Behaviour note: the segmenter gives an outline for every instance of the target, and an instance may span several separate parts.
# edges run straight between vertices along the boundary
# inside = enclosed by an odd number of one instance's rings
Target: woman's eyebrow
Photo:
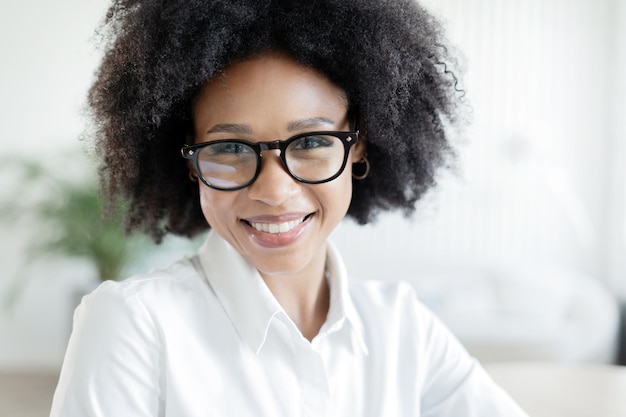
[[[329,125],[334,126],[335,122],[329,118],[323,117],[316,117],[310,118],[297,120],[290,122],[287,127],[289,131],[296,131],[316,127],[323,125]]]
[[[230,124],[219,124],[215,125],[210,129],[206,132],[207,134],[216,133],[223,133],[246,134],[251,134],[252,130],[250,126],[242,124]]]
[[[297,131],[317,127],[324,125],[330,125],[334,127],[335,123],[333,120],[326,117],[312,117],[314,118],[301,119],[290,122],[287,127],[288,131]],[[252,134],[252,130],[250,126],[245,124],[227,123],[222,124],[217,124],[207,130],[206,134],[219,133],[248,134]]]

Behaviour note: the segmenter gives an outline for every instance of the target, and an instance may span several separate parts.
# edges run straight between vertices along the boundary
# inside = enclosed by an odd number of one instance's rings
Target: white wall
[[[416,272],[432,266],[536,263],[555,264],[583,272],[608,285],[626,298],[626,247],[625,154],[626,118],[624,114],[626,59],[626,3],[619,0],[429,0],[425,2],[448,22],[451,38],[467,54],[467,75],[464,84],[473,106],[473,124],[463,141],[458,175],[443,175],[441,186],[423,201],[411,222],[396,215],[384,215],[376,225],[360,228],[350,223],[342,224],[334,235],[354,275],[365,278],[418,279]],[[45,158],[61,149],[80,149],[78,138],[86,122],[80,111],[99,55],[90,39],[106,8],[105,1],[83,0],[32,1],[0,3],[0,92],[0,157],[35,152]],[[90,268],[84,264],[53,263],[31,278],[13,314],[0,312],[0,367],[58,367],[61,358],[68,326],[69,307],[74,289],[89,283]],[[4,271],[0,278],[0,294],[20,270],[26,240],[36,238],[36,225],[17,225],[3,229],[0,235],[0,260]]]
[[[385,217],[372,232],[376,238],[366,238],[367,232],[348,225],[344,232],[348,237],[339,237],[343,247],[354,246],[367,260],[381,248],[394,248],[390,254],[407,271],[425,264],[460,263],[511,264],[529,262],[561,265],[581,271],[625,294],[623,254],[623,200],[624,196],[623,131],[623,95],[615,97],[617,83],[623,84],[615,57],[623,54],[623,47],[619,52],[615,31],[624,32],[623,20],[618,30],[615,10],[624,2],[605,0],[529,0],[525,2],[481,0],[426,1],[449,23],[450,37],[466,54],[467,73],[464,85],[473,107],[473,123],[462,145],[459,176],[446,176],[429,201],[425,202],[412,222],[407,223],[395,216]],[[359,255],[350,258],[363,275],[381,275],[383,268],[360,267]],[[606,269],[609,264],[613,266],[610,276]]]
[[[69,151],[75,152],[77,157],[82,157],[79,137],[84,127],[83,107],[85,94],[97,64],[99,52],[94,48],[95,43],[91,39],[95,28],[105,14],[106,2],[90,0],[29,0],[0,2],[0,137],[0,160],[28,155],[44,160]],[[4,301],[11,283],[19,275],[26,283],[22,297],[12,310],[7,311],[0,305],[0,368],[15,367],[57,367],[62,357],[71,317],[71,305],[74,288],[84,284],[91,274],[90,267],[74,263],[70,269],[63,263],[52,263],[41,267],[35,272],[25,267],[24,248],[30,240],[37,238],[37,225],[24,222],[12,225],[2,222],[0,234],[0,262],[3,271],[0,277],[0,300]],[[10,198],[26,198],[29,190],[24,190],[19,195],[7,196],[11,178],[0,168],[0,201]],[[59,166],[60,171],[67,170],[68,166]]]
[[[623,74],[626,74],[626,1],[616,1],[614,20],[616,24],[613,32],[615,49],[612,62],[610,63],[612,84],[610,90],[612,109],[610,116],[610,124],[612,128],[611,141],[609,145],[609,157],[610,174],[608,179],[609,191],[607,202],[608,213],[607,218],[607,227],[610,231],[607,235],[605,256],[606,264],[606,270],[610,285],[626,300],[626,78]]]
[[[0,85],[0,113],[2,120],[0,128],[0,152],[9,154],[31,152],[34,145],[39,149],[52,150],[74,144],[83,128],[84,120],[81,114],[85,93],[92,78],[92,74],[97,64],[99,53],[94,47],[96,41],[91,41],[95,28],[105,14],[106,2],[91,0],[60,0],[56,1],[28,0],[19,2],[3,1],[0,5],[0,51],[2,58]]]

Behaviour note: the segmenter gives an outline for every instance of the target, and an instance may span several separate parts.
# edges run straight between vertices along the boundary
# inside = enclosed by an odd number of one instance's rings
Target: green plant
[[[36,242],[32,247],[35,254],[43,255],[55,253],[61,255],[86,258],[92,261],[98,272],[98,277],[101,281],[119,279],[122,269],[134,255],[138,246],[135,238],[131,238],[125,235],[122,224],[122,210],[120,205],[110,216],[104,217],[102,213],[103,202],[92,184],[82,184],[60,183],[57,188],[60,197],[42,203],[38,208],[38,215],[51,226],[52,232],[47,239]]]
[[[147,236],[126,234],[123,225],[124,205],[122,201],[115,203],[106,217],[103,213],[103,200],[100,195],[95,177],[95,169],[81,169],[80,175],[72,176],[68,171],[69,165],[61,160],[47,166],[42,162],[23,159],[7,159],[0,162],[13,189],[4,194],[0,202],[0,217],[3,222],[9,222],[33,225],[37,226],[37,236],[29,242],[27,249],[29,262],[50,256],[57,256],[85,259],[92,263],[97,272],[97,278],[102,281],[119,279],[126,265],[151,244]],[[21,287],[20,282],[24,279],[17,277],[17,288]],[[10,298],[15,298],[15,288],[11,293]],[[81,176],[79,180],[73,177]]]

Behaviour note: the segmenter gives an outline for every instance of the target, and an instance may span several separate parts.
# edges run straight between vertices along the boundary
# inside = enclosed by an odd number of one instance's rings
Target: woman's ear
[[[187,160],[186,164],[188,169],[188,175],[189,179],[193,182],[197,182],[198,180],[198,174],[191,161]]]
[[[367,145],[365,140],[360,139],[357,144],[353,146],[352,159],[352,164],[351,168],[352,172],[352,178],[356,180],[363,180],[368,177],[370,170],[370,165],[369,161],[367,157]]]
[[[194,167],[192,162],[188,160],[187,160],[186,164],[188,169],[191,174],[197,175],[197,173]]]
[[[353,163],[361,161],[367,154],[366,150],[367,146],[366,141],[363,135],[359,135],[359,139],[357,143],[353,146],[352,153],[352,158],[351,158]]]
[[[197,182],[198,178],[198,174],[195,169],[191,160],[187,160],[186,163],[188,170],[188,175],[190,179],[190,180],[195,181]],[[185,142],[188,146],[195,143],[195,135],[192,129],[193,128],[188,128],[185,137]]]
[[[354,117],[355,129],[358,133],[358,139],[357,143],[353,146],[352,151],[352,159],[351,157],[353,163],[360,162],[367,156],[367,140],[365,132],[365,128],[363,119],[357,112],[352,116]]]

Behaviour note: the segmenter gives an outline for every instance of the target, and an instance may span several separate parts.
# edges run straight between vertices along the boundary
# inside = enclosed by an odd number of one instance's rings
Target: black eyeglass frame
[[[295,135],[285,140],[279,140],[264,142],[251,142],[239,139],[224,139],[190,145],[186,145],[181,148],[181,154],[183,158],[191,161],[196,172],[201,181],[210,188],[222,191],[235,191],[248,187],[257,179],[261,169],[262,163],[262,152],[268,150],[280,150],[280,160],[287,173],[293,178],[300,182],[307,184],[319,184],[329,182],[340,176],[344,170],[346,166],[350,148],[359,141],[359,130],[352,131],[322,131],[308,132]],[[199,152],[203,147],[226,142],[246,145],[254,150],[257,157],[257,163],[256,170],[252,178],[247,182],[242,185],[232,188],[225,188],[216,186],[209,183],[202,174],[198,164],[198,158]],[[340,168],[336,174],[327,179],[316,181],[306,180],[293,173],[289,168],[286,159],[286,149],[293,142],[307,136],[333,136],[340,139],[344,147],[344,156],[342,164]]]

